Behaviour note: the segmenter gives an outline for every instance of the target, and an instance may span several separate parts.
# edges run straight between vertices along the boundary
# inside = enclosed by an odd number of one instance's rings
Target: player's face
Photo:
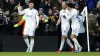
[[[66,5],[62,5],[62,9],[66,9]]]
[[[34,3],[29,3],[29,7],[31,10],[34,6]]]

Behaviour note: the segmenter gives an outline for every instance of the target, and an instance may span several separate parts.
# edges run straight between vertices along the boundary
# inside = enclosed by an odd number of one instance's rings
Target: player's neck
[[[34,8],[29,8],[31,10]]]
[[[73,9],[69,7],[68,10],[72,10]]]
[[[67,8],[64,8],[65,11]]]
[[[71,8],[68,8],[68,10],[71,10]]]

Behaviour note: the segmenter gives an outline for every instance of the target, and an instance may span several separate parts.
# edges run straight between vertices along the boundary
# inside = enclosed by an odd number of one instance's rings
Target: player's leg
[[[25,42],[26,43],[28,48],[27,48],[26,52],[30,51],[29,50],[30,44],[29,45],[28,33],[28,28],[25,28],[23,33],[23,37]]]
[[[67,38],[66,40],[67,44],[71,47],[71,52],[74,52],[75,49],[73,45],[70,40],[70,39]]]
[[[65,37],[66,36],[62,35],[61,40],[60,47],[58,51],[56,52],[61,52],[65,42]]]
[[[34,45],[34,36],[31,36],[30,40],[31,38],[30,43],[30,51],[28,52],[32,52]]]
[[[78,51],[78,46],[77,48],[78,45],[77,44],[78,42],[74,35],[75,34],[71,34],[71,38],[74,43],[75,49],[75,51]]]
[[[32,52],[34,45],[34,40],[35,28],[29,30],[30,42],[30,51],[28,52]]]
[[[26,52],[30,51],[29,50],[30,45],[29,42],[28,35],[23,35],[24,40],[27,45],[27,49]]]
[[[66,38],[65,40],[67,30],[66,32],[66,29],[67,27],[64,25],[62,25],[61,28],[62,34],[60,46],[59,50],[56,52],[61,52],[64,45]]]
[[[80,29],[73,29],[72,27],[72,31],[71,38],[74,43],[76,52],[80,52],[82,49],[82,48],[77,40],[77,38],[79,31],[78,30]]]
[[[68,37],[68,32],[70,28],[70,26],[66,26],[66,40],[67,44],[71,47],[71,51],[74,52],[74,47],[71,42],[69,38]]]
[[[28,48],[29,46],[29,40],[27,35],[23,35],[24,40],[27,45]]]

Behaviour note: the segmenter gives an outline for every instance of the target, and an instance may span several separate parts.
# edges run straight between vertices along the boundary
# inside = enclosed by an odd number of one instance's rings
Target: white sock
[[[29,40],[30,39],[26,38],[24,40],[27,45],[28,48],[30,44],[29,45]]]
[[[78,50],[78,46],[75,44],[74,43],[75,47],[75,50]]]
[[[32,52],[34,44],[34,39],[31,39],[30,45],[30,49]]]
[[[63,47],[65,42],[65,39],[63,39],[61,40],[60,49],[58,50],[62,50]]]
[[[67,38],[66,42],[67,42],[70,47],[73,48],[74,47],[69,39]]]
[[[76,46],[77,45],[79,47],[81,47],[76,38],[74,38],[72,39]]]

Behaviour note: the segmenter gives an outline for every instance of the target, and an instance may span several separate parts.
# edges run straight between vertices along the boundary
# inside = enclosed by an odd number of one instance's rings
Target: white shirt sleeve
[[[18,7],[18,14],[21,15],[25,14],[25,11],[26,9],[22,11],[21,12],[20,7]]]
[[[39,14],[37,10],[36,11],[36,22],[38,26],[39,24]]]
[[[80,21],[84,22],[84,17],[83,17],[80,15],[79,14],[76,18]]]
[[[71,14],[70,12],[68,16],[67,14],[66,17],[68,20],[72,18],[70,17],[77,16],[77,11],[73,11]]]
[[[59,14],[59,18],[61,18],[62,13],[62,9]]]

